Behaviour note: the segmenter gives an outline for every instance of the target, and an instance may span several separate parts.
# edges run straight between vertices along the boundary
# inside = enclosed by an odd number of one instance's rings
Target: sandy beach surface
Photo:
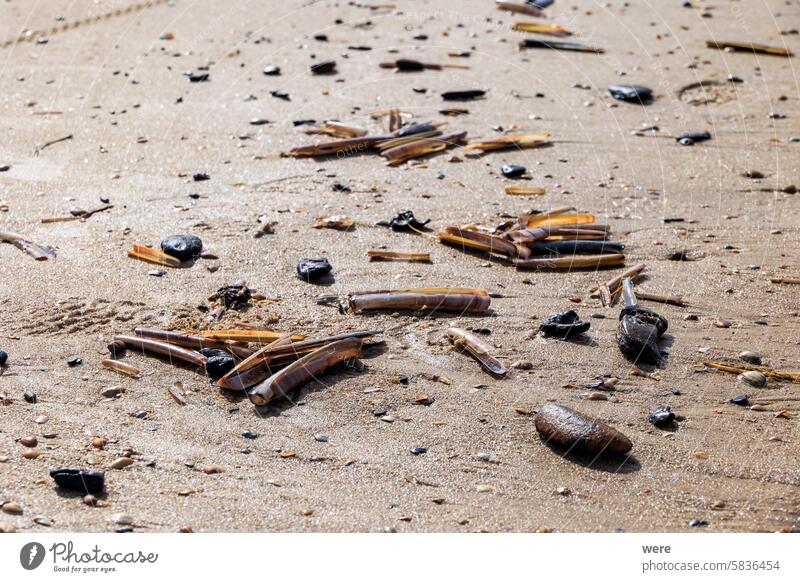
[[[785,0],[641,2],[556,0],[542,22],[559,23],[575,34],[565,40],[605,48],[605,54],[520,49],[512,23],[538,19],[499,11],[490,0],[373,3],[220,1],[122,2],[3,0],[0,4],[0,168],[0,227],[56,249],[55,260],[37,261],[9,244],[0,244],[0,346],[10,357],[0,380],[0,528],[6,531],[214,531],[517,532],[538,531],[794,531],[800,528],[799,384],[770,380],[763,390],[737,384],[736,375],[705,369],[703,363],[755,350],[772,369],[800,371],[800,286],[771,283],[771,277],[800,277],[800,170],[800,89],[796,59],[706,48],[706,39],[758,42],[799,52],[800,5]],[[451,224],[495,225],[526,212],[567,205],[596,215],[626,247],[627,264],[647,263],[646,292],[683,295],[689,307],[645,303],[670,319],[665,364],[649,377],[636,376],[616,346],[618,307],[604,309],[589,289],[622,271],[519,272],[506,262],[444,246],[431,236],[397,233],[375,224],[409,208],[435,231]],[[111,337],[144,326],[195,330],[231,327],[238,321],[313,336],[380,328],[385,346],[303,388],[293,405],[259,416],[248,400],[224,394],[201,374],[134,352],[124,359],[143,371],[133,380],[100,367]],[[340,120],[380,134],[388,124],[370,113],[395,107],[411,115],[405,121],[434,121],[486,140],[521,131],[552,133],[552,146],[469,157],[458,148],[399,168],[367,154],[319,159],[280,158],[280,152],[323,139],[306,135],[293,119]],[[488,316],[387,313],[354,316],[314,300],[362,288],[481,287],[500,294]],[[582,462],[544,445],[534,429],[534,412],[547,402],[560,403],[614,425],[634,442],[629,460]],[[174,233],[194,233],[217,258],[151,277],[158,267],[125,256],[132,243],[155,245]],[[504,380],[490,377],[443,336],[451,324],[479,331],[511,371]],[[48,471],[62,466],[105,471],[107,491],[96,508],[54,487]],[[242,280],[266,298],[212,323],[200,308],[219,287]],[[536,335],[543,317],[569,308],[592,324],[585,340],[564,342]],[[299,259],[327,257],[335,268],[331,285],[309,285],[294,274]],[[616,101],[606,91],[612,83],[652,87],[656,99],[647,106]],[[401,74],[377,66],[401,57],[470,67]],[[432,264],[368,262],[367,250],[431,252]],[[651,410],[663,403],[681,418],[673,430],[659,430],[646,421]],[[620,379],[606,401],[589,399],[587,384],[603,373]],[[357,222],[351,232],[311,228],[317,217],[343,214]],[[100,207],[103,198],[114,207],[82,221],[42,223],[42,219]],[[485,99],[444,103],[442,91],[486,89]],[[687,148],[676,143],[676,134],[708,130],[713,139]],[[530,180],[507,180],[499,169],[508,162],[526,166]],[[508,185],[541,186],[544,196],[507,196]],[[42,41],[1,45],[25,30],[46,31]],[[310,75],[312,63],[336,60],[336,75]],[[181,407],[166,390],[181,381],[189,404]],[[745,392],[757,410],[727,402]],[[113,385],[126,390],[113,400],[99,394]],[[135,461],[124,469],[109,468],[123,454]],[[444,117],[446,107],[464,107],[468,115]],[[187,72],[209,74],[207,82],[190,83]],[[27,449],[17,439],[33,436],[39,444]],[[270,220],[275,234],[254,236]],[[280,77],[261,73],[268,66],[281,67]],[[419,395],[434,399],[428,406],[414,404]]]

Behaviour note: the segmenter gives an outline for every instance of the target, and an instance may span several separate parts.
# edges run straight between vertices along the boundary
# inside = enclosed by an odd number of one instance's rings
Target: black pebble
[[[5,366],[8,359],[8,354],[4,350],[0,350],[0,367],[1,367]]]
[[[11,166],[9,165],[0,165],[0,172],[5,172],[9,170],[10,170]]]
[[[501,171],[504,177],[509,178],[516,178],[521,176],[526,173],[527,169],[524,166],[512,164],[502,165]]]
[[[669,406],[659,405],[651,412],[647,419],[649,423],[659,428],[665,428],[670,426],[675,419],[675,415],[671,410]]]
[[[622,315],[618,328],[617,337],[618,345],[624,356],[631,362],[658,365],[661,361],[661,354],[657,345],[658,331],[655,325],[651,322],[633,315]]]
[[[739,395],[735,396],[728,401],[731,403],[740,406],[747,406],[749,403],[748,395],[744,394]]]
[[[328,38],[326,34],[319,33],[319,34],[314,35],[314,39],[318,41],[324,42],[328,42]]]
[[[414,41],[415,40],[428,40],[428,35],[423,33],[419,33],[413,36]]]
[[[102,472],[84,471],[73,468],[63,468],[50,471],[50,475],[59,487],[70,490],[80,492],[83,494],[98,493],[102,492],[104,487],[104,476]]]
[[[223,376],[236,366],[236,362],[233,356],[226,351],[212,348],[204,348],[199,351],[207,357],[206,366],[206,373],[212,381],[215,381]]]
[[[707,132],[694,132],[684,133],[676,136],[676,140],[680,145],[689,146],[693,145],[696,143],[712,139],[711,138],[711,133]]]
[[[332,266],[326,258],[320,259],[303,259],[297,266],[297,272],[299,276],[308,282],[314,282],[318,281],[327,275],[332,271]]]
[[[191,83],[206,82],[210,81],[210,77],[209,73],[205,72],[198,73],[191,73],[187,75],[189,80]]]
[[[590,329],[590,322],[582,322],[577,314],[573,309],[565,312],[551,314],[540,326],[540,330],[547,336],[556,337],[560,339],[567,339],[576,335],[584,333]]]
[[[615,99],[627,102],[641,103],[645,103],[652,100],[652,90],[644,86],[626,85],[611,85],[608,89],[610,95]]]
[[[294,127],[305,125],[312,125],[316,123],[316,119],[305,118],[303,119],[297,119],[292,122]]]
[[[423,454],[427,452],[427,448],[423,447],[415,447],[410,449],[410,452],[414,455],[418,455]]]
[[[257,438],[259,436],[258,435],[250,430],[244,430],[241,434],[242,437],[252,440]]]
[[[83,363],[81,358],[77,356],[73,356],[67,360],[67,363],[69,367],[74,367],[79,365]]]
[[[399,382],[404,385],[408,385],[410,380],[408,376],[404,374],[402,374],[401,376],[400,374]]]
[[[24,400],[29,403],[33,404],[37,403],[37,397],[35,393],[31,391],[26,391],[23,395]]]
[[[197,182],[210,180],[210,175],[206,173],[202,172],[198,172],[193,175],[193,180]]]
[[[203,248],[203,244],[200,238],[193,235],[179,234],[170,236],[161,242],[161,250],[165,253],[182,261],[187,261],[199,256]]]
[[[275,98],[278,98],[286,101],[290,101],[291,100],[290,95],[286,92],[282,90],[274,90],[269,93]]]
[[[275,66],[269,66],[271,67],[267,67],[263,70],[263,74],[267,76],[278,76],[281,74],[281,70],[279,67]]]

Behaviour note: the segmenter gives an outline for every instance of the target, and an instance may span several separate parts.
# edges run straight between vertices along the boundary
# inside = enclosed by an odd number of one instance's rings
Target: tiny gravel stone
[[[257,438],[258,436],[257,434],[250,430],[245,430],[240,434],[243,438],[252,440]]]
[[[315,434],[314,437],[315,441],[320,442],[327,442],[330,440],[329,439],[328,435],[324,434]]]
[[[491,454],[486,452],[481,452],[476,455],[477,460],[479,460],[485,462],[490,462],[491,460]]]
[[[94,495],[88,494],[83,497],[82,500],[85,505],[92,506],[92,507],[97,505],[98,500],[97,499]]]
[[[133,518],[131,515],[124,513],[116,513],[111,515],[111,520],[114,524],[121,525],[129,525],[133,524]]]
[[[83,363],[81,358],[77,356],[73,356],[67,360],[67,363],[69,367],[74,367],[79,365]]]
[[[37,397],[35,393],[31,391],[26,391],[23,395],[24,400],[29,403],[33,404],[37,403]]]
[[[281,75],[281,71],[280,67],[274,66],[270,66],[263,69],[263,74],[267,76],[277,76]]]
[[[415,447],[410,449],[410,451],[413,455],[417,455],[424,454],[427,452],[427,448],[423,447]]]
[[[110,464],[110,468],[119,470],[129,466],[135,462],[129,457],[121,457],[116,459]]]
[[[148,412],[143,410],[139,410],[134,413],[134,417],[136,418],[143,419],[147,417],[148,416]]]
[[[704,520],[700,519],[694,519],[690,521],[688,525],[691,527],[698,527],[708,525],[708,522]]]

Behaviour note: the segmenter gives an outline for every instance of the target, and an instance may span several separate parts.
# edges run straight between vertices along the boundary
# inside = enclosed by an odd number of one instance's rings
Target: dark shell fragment
[[[327,275],[332,271],[332,266],[326,258],[320,259],[303,259],[297,266],[297,272],[299,276],[308,282],[314,282],[318,281]]]
[[[312,65],[310,69],[312,74],[318,75],[331,74],[336,72],[336,66],[337,66],[335,61],[325,61]]]
[[[648,422],[658,428],[665,428],[670,426],[675,419],[675,414],[672,412],[670,407],[665,405],[659,405],[648,416]]]
[[[199,256],[203,248],[203,244],[200,238],[194,235],[180,234],[178,235],[173,235],[165,239],[161,243],[161,248],[163,252],[182,261],[187,261]]]
[[[427,122],[417,123],[410,124],[404,127],[399,130],[394,134],[398,137],[404,137],[412,135],[419,133],[427,132],[435,130],[435,128],[431,123]]]
[[[731,403],[740,406],[747,406],[749,403],[748,395],[744,394],[739,395],[735,396],[728,401]]]
[[[430,219],[422,221],[415,218],[413,211],[407,210],[396,215],[389,221],[382,221],[378,224],[382,226],[388,226],[393,230],[399,232],[408,232],[413,230],[411,229],[422,230],[426,230],[426,226],[430,221]]]
[[[425,65],[421,62],[415,60],[409,59],[397,59],[394,64],[397,71],[406,72],[416,72],[425,70]]]
[[[611,85],[608,89],[610,95],[615,99],[627,102],[640,103],[645,103],[651,101],[653,97],[651,89],[643,86],[629,85]]]
[[[250,300],[252,295],[249,288],[242,284],[233,284],[222,287],[217,290],[217,293],[224,306],[231,309],[239,309],[245,307]]]
[[[588,331],[590,327],[590,323],[581,321],[577,313],[573,310],[552,314],[540,325],[540,331],[547,336],[555,337],[561,339],[567,339],[574,336]]]
[[[527,168],[523,166],[514,164],[508,164],[502,166],[501,171],[503,176],[507,178],[517,178],[521,176],[527,172]]]
[[[59,487],[85,494],[102,492],[104,487],[104,474],[101,472],[88,471],[72,468],[63,468],[50,471],[50,475]]]
[[[658,330],[654,324],[633,315],[623,315],[620,320],[617,334],[618,346],[626,358],[631,362],[658,365],[661,360],[661,354],[657,346]]]
[[[624,307],[620,313],[620,320],[626,315],[636,317],[644,323],[648,323],[655,326],[657,331],[657,335],[659,338],[668,330],[668,320],[657,313],[649,309],[637,306],[635,307]]]
[[[263,70],[263,74],[267,76],[278,76],[281,74],[281,70],[279,67],[275,66],[271,66],[267,67]]]
[[[479,98],[484,96],[486,92],[483,90],[464,90],[462,91],[453,91],[445,92],[441,94],[442,99],[446,101],[464,101]]]

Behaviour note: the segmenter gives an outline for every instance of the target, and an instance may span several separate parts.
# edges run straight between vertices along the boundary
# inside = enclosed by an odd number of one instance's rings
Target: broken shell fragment
[[[623,315],[620,320],[617,333],[618,345],[624,356],[631,362],[658,365],[661,360],[661,354],[657,344],[658,332],[656,326],[651,322],[632,315]]]
[[[481,90],[462,90],[460,91],[453,91],[445,92],[441,94],[442,99],[446,101],[462,101],[476,99],[484,96],[487,91]]]
[[[101,365],[104,367],[135,378],[140,376],[140,370],[134,366],[112,359],[105,359],[101,361]]]
[[[546,336],[565,340],[588,331],[590,327],[590,322],[583,322],[574,310],[570,310],[564,312],[551,314],[540,326],[540,331]]]
[[[484,152],[508,149],[518,149],[539,147],[550,143],[551,134],[547,133],[539,134],[518,134],[503,136],[495,139],[470,143],[464,148],[467,150],[477,150]]]
[[[600,421],[561,405],[553,404],[545,404],[535,417],[535,426],[541,438],[547,442],[568,450],[596,455],[606,454],[615,455],[622,455],[631,450],[632,444],[629,438],[614,428]]]
[[[490,353],[492,348],[473,334],[463,329],[455,327],[452,327],[447,330],[446,334],[456,348],[464,350],[480,364],[482,368],[491,374],[498,376],[505,376],[507,372],[505,366]]]
[[[670,426],[675,419],[675,415],[671,410],[670,406],[663,405],[659,405],[648,416],[648,422],[658,428],[666,428]]]
[[[752,370],[750,371],[746,371],[738,375],[737,379],[740,383],[757,388],[762,388],[766,386],[767,382],[767,377],[763,373]]]

